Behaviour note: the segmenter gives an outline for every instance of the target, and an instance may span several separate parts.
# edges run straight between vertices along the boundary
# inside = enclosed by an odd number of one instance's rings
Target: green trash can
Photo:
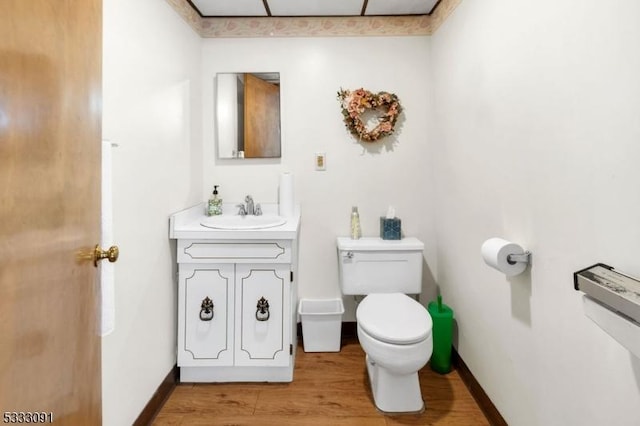
[[[433,346],[433,350],[430,362],[431,369],[439,373],[444,374],[451,371],[451,359],[453,326],[453,310],[448,306],[442,303],[442,297],[438,296],[437,301],[431,301],[428,305],[428,311],[432,319],[433,325],[432,330]]]

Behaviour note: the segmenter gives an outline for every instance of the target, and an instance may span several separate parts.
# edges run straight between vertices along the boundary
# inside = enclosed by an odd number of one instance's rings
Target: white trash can
[[[298,308],[298,312],[301,318],[303,338],[303,346],[305,352],[339,352],[341,340],[341,322],[344,309],[342,299],[301,299]]]

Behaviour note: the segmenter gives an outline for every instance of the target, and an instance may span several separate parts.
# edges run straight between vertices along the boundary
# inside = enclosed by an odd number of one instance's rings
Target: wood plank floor
[[[426,403],[426,411],[419,415],[386,416],[375,409],[369,388],[363,352],[355,338],[344,339],[341,353],[305,353],[300,345],[297,352],[293,383],[179,384],[173,392],[154,421],[153,425],[233,425],[244,426],[283,425],[379,426],[392,425],[458,425],[463,426],[490,425],[455,370],[446,375],[438,375],[427,366],[420,371],[421,390]]]

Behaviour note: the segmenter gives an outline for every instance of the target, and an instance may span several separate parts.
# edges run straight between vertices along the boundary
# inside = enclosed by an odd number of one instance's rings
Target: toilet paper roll
[[[281,174],[279,184],[279,215],[285,217],[292,217],[294,213],[293,181],[293,177],[291,173],[286,172]]]
[[[507,258],[509,254],[524,254],[524,249],[519,245],[500,238],[490,238],[484,242],[481,248],[482,257],[487,265],[502,272],[507,276],[514,276],[520,274],[527,268],[527,262],[514,262],[510,263]]]

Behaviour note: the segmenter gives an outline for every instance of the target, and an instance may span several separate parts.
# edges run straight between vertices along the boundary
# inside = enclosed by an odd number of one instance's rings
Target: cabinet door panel
[[[208,366],[233,365],[233,350],[232,337],[234,308],[233,299],[234,265],[226,265],[180,265],[179,303],[178,358],[178,366]],[[212,309],[203,308],[203,304],[207,297],[213,305]]]
[[[290,309],[290,270],[289,265],[246,265],[237,264],[236,269],[236,360],[235,365],[242,366],[289,366],[291,358],[289,347],[291,342],[289,325]],[[262,298],[263,308],[257,308]],[[268,309],[264,308],[264,303],[268,303]]]

